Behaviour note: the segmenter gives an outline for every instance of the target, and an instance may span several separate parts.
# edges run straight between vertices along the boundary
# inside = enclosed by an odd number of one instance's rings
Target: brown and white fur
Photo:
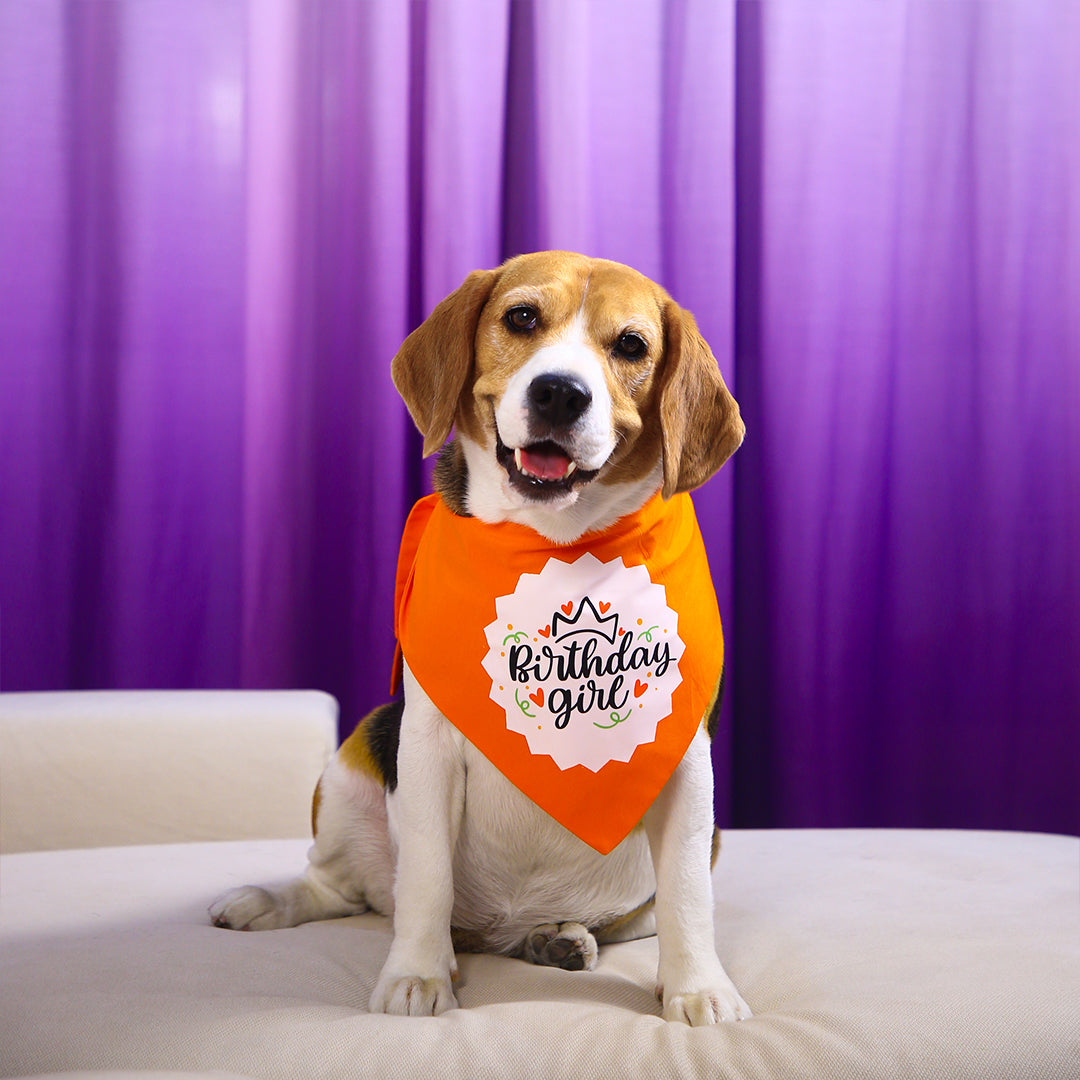
[[[434,706],[405,665],[404,703],[375,710],[344,743],[318,783],[313,812],[315,839],[306,873],[276,891],[251,886],[231,891],[211,906],[215,924],[238,929],[274,928],[370,910],[393,916],[395,938],[369,1003],[373,1012],[430,1016],[454,1007],[455,950],[503,953],[566,968],[592,968],[598,945],[657,934],[663,1017],[700,1026],[751,1014],[724,971],[715,951],[710,850],[715,858],[709,733],[718,699],[683,760],[643,820],[609,855],[601,856],[558,824],[509,783]],[[521,256],[494,270],[473,272],[406,341],[393,361],[393,378],[423,436],[426,455],[442,448],[435,484],[452,510],[489,522],[518,521],[558,544],[606,527],[662,489],[664,497],[701,485],[740,444],[744,430],[739,411],[691,317],[658,286],[626,266],[559,251]]]

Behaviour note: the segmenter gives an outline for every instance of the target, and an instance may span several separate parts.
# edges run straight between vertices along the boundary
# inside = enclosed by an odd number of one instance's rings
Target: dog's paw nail
[[[663,1014],[665,1020],[683,1022],[693,1026],[706,1026],[728,1021],[748,1019],[752,1017],[752,1012],[734,988],[730,987],[672,996],[664,1003]]]
[[[437,977],[406,976],[395,978],[380,979],[372,995],[369,1005],[369,1012],[406,1016],[436,1016],[458,1007],[449,977]]]

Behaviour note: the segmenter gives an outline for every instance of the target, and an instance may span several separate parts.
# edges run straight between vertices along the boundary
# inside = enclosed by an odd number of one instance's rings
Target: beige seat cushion
[[[716,873],[716,926],[720,957],[756,1015],[746,1022],[696,1030],[662,1021],[653,991],[657,957],[656,939],[604,947],[595,972],[566,972],[488,956],[461,957],[460,1010],[425,1021],[369,1015],[364,1008],[390,944],[390,923],[375,914],[263,933],[238,933],[212,928],[204,910],[215,894],[240,883],[277,880],[303,868],[306,843],[297,839],[14,854],[0,860],[0,1076],[84,1069],[221,1071],[263,1078],[336,1077],[395,1080],[464,1077],[559,1077],[894,1078],[995,1080],[1080,1078],[1080,840],[1025,834],[879,831],[727,832]]]

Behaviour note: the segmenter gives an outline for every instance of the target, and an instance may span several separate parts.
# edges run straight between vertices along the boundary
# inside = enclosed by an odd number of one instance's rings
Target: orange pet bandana
[[[564,826],[602,854],[610,852],[642,818],[682,758],[712,700],[724,661],[721,625],[702,538],[689,496],[681,493],[665,503],[658,493],[636,512],[569,545],[555,545],[527,527],[512,523],[488,524],[452,513],[436,494],[417,502],[406,523],[397,570],[394,625],[400,653],[434,704],[514,785]]]

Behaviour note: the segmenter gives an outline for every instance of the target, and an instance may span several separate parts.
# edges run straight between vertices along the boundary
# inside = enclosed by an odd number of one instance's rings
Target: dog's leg
[[[709,743],[704,730],[699,730],[683,759],[644,819],[654,862],[657,885],[655,915],[660,954],[658,980],[661,987],[664,1019],[683,1021],[695,1026],[751,1017],[751,1012],[722,968],[715,949],[710,859],[712,832],[712,778]]]
[[[404,672],[405,702],[398,754],[398,787],[388,799],[392,829],[398,840],[397,874],[394,886],[394,940],[370,1001],[370,1011],[406,1015],[436,1015],[457,1006],[451,983],[457,971],[450,931],[454,894],[452,862],[464,807],[465,779],[461,738],[421,689],[406,664]]]
[[[245,886],[231,890],[216,900],[208,911],[215,926],[240,930],[261,930],[295,926],[304,922],[353,915],[371,908],[384,914],[392,914],[391,884],[393,873],[393,859],[388,833],[384,789],[378,779],[349,766],[340,751],[327,767],[319,781],[315,841],[308,854],[309,864],[305,873],[280,886]]]
[[[347,916],[364,912],[369,909],[362,897],[351,899],[330,887],[315,874],[310,866],[305,874],[276,887],[248,885],[233,889],[216,900],[209,909],[211,920],[216,927],[238,930],[264,930],[291,927],[306,922]]]

